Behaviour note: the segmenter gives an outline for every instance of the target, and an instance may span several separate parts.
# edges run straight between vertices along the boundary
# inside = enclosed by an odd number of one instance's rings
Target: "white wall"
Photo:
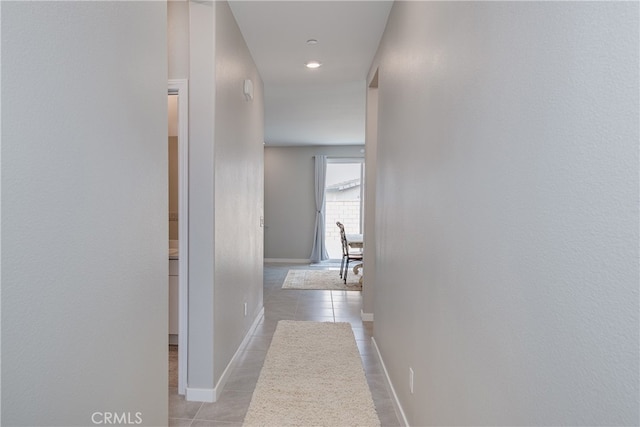
[[[214,361],[213,346],[214,231],[214,135],[215,123],[214,118],[215,90],[215,36],[214,32],[215,12],[214,2],[189,1],[189,30],[190,35],[189,54],[189,233],[189,263],[188,366],[187,383],[189,389],[213,390],[214,384],[213,365]]]
[[[191,1],[188,5],[190,110],[189,171],[189,346],[187,399],[206,400],[216,398],[223,384],[222,375],[262,306],[263,230],[260,226],[260,218],[263,214],[263,94],[262,81],[226,2],[221,1],[211,2]],[[250,77],[254,85],[254,100],[246,103],[243,93],[243,81]],[[244,302],[248,303],[248,315],[244,317]]]
[[[378,111],[378,103],[377,70],[373,70],[372,75],[368,79],[369,84],[367,90],[366,131],[365,156],[366,168],[365,167],[364,228],[363,238],[364,246],[363,265],[367,266],[363,271],[363,300],[362,309],[363,313],[374,314],[376,277],[376,229],[375,224],[377,176],[376,172],[377,164]]]
[[[216,54],[215,77],[216,84],[215,171],[215,236],[214,351],[214,378],[218,381],[263,305],[263,229],[260,224],[260,218],[263,214],[263,181],[264,106],[262,81],[227,2],[217,1],[216,6]],[[253,80],[254,96],[252,101],[246,101],[243,92],[243,83],[246,78]],[[244,302],[248,303],[248,315],[244,316]]]
[[[638,115],[638,3],[514,2],[395,2],[373,69],[379,65],[379,108],[375,336],[410,425],[638,425],[638,351],[638,223]],[[409,394],[409,366],[415,371],[415,393]]]
[[[189,10],[191,1],[187,0],[169,0],[166,2],[167,8],[167,27],[168,37],[167,41],[168,47],[168,75],[170,79],[184,79],[189,78],[190,62],[190,36],[189,27],[190,14]]]
[[[355,157],[362,158],[364,146],[310,146],[276,147],[268,146],[264,148],[265,188],[265,235],[264,242],[265,259],[282,259],[309,260],[313,242],[316,211],[314,189],[314,155],[326,155],[330,157]]]
[[[128,414],[136,422],[138,411],[143,425],[162,425],[167,423],[167,117],[167,77],[166,4],[156,2],[2,2],[2,425],[92,425],[92,413],[109,411]]]

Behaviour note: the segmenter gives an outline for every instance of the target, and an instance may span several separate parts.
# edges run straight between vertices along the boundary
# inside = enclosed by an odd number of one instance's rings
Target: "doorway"
[[[340,220],[348,234],[362,234],[363,223],[364,167],[364,159],[358,158],[328,158],[327,162],[325,188],[325,243],[330,260],[340,260],[342,256],[342,250],[339,230],[335,223]]]
[[[188,343],[188,237],[188,105],[188,81],[184,79],[168,81],[169,167],[177,173],[177,182],[169,183],[170,198],[169,213],[169,240],[168,244],[169,256],[169,323],[168,327],[169,341],[177,344],[177,379],[178,393],[184,395],[186,391]],[[172,141],[174,141],[176,158],[171,160]]]

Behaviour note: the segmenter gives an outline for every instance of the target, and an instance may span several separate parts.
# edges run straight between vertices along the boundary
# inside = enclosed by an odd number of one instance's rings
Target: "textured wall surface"
[[[369,84],[367,92],[366,131],[365,156],[366,167],[365,171],[364,222],[364,251],[363,262],[367,267],[366,272],[363,268],[363,312],[373,314],[374,310],[376,281],[376,228],[375,224],[377,176],[377,148],[378,126],[378,105],[377,68],[370,71],[371,76],[368,80]]]
[[[260,224],[260,218],[263,214],[264,150],[264,105],[262,81],[229,7],[227,2],[216,2],[216,69],[215,73],[216,89],[215,166],[215,221],[214,370],[217,382],[233,356],[256,316],[262,308],[263,258],[263,229]],[[253,100],[247,102],[243,94],[243,81],[248,78],[252,80],[254,89]],[[248,305],[248,315],[244,315],[244,302]]]
[[[189,2],[190,62],[190,108],[189,243],[189,360],[188,377],[189,389],[212,391],[262,306],[263,229],[260,225],[260,218],[263,214],[263,142],[264,114],[262,81],[226,2]],[[243,96],[243,81],[248,78],[253,81],[254,99],[248,103]],[[248,315],[244,315],[244,302],[248,304]]]
[[[167,61],[166,4],[154,2],[2,2],[2,425],[54,426],[91,425],[105,420],[105,411],[144,425],[164,425],[167,420],[167,98]]]
[[[638,425],[638,281],[638,119],[638,3],[583,3],[395,2],[374,68],[379,66],[379,109],[375,337],[411,425]],[[409,367],[415,371],[414,394],[409,393]]]
[[[215,11],[214,2],[189,2],[189,95],[189,273],[189,315],[188,388],[212,389],[214,385],[213,363],[213,291],[214,269],[214,122],[215,88],[214,33]]]
[[[189,78],[190,62],[190,0],[171,0],[166,2],[167,12],[167,28],[168,36],[167,40],[168,48],[168,75],[170,79],[184,79]]]

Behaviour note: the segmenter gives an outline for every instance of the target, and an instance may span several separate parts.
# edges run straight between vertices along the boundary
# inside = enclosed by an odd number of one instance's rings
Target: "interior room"
[[[1,424],[9,426],[74,426],[128,424],[147,426],[359,425],[368,426],[517,425],[640,426],[640,264],[640,72],[640,2],[260,1],[29,2],[1,1],[2,208],[1,217]],[[365,164],[358,184],[356,178],[327,183],[326,165],[337,159],[358,159]],[[328,202],[356,201],[361,212],[359,228],[345,214],[329,219]],[[330,259],[326,238],[329,227],[339,235],[341,258]],[[178,123],[175,133],[167,120],[176,90]]]

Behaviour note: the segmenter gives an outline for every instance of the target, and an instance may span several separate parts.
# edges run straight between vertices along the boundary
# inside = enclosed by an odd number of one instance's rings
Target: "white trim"
[[[188,79],[168,79],[168,90],[178,94],[178,140],[179,184],[179,207],[178,211],[179,225],[179,280],[178,337],[178,393],[183,394],[187,393],[188,349],[188,249],[188,224],[189,220],[188,205],[188,160],[189,146],[188,107]]]
[[[251,339],[255,330],[258,326],[264,315],[264,307],[262,307],[251,325],[239,347],[223,372],[215,387],[212,389],[193,389],[187,388],[185,399],[189,401],[212,402],[216,402],[218,398],[221,394],[226,383],[233,369],[236,365],[242,353]]]
[[[310,259],[298,259],[278,258],[265,258],[264,261],[266,263],[282,263],[301,264],[310,264]]]
[[[264,307],[262,307],[248,331],[233,357],[232,358],[223,372],[215,387],[215,398],[219,397],[233,369],[237,363],[242,353],[251,339],[255,330],[260,323],[261,320],[264,315]]]
[[[368,321],[373,322],[374,320],[374,313],[366,313],[361,310],[361,320],[364,321]]]
[[[386,384],[391,392],[392,402],[393,402],[396,413],[400,415],[400,420],[404,426],[408,427],[410,426],[405,414],[400,403],[397,395],[390,379],[389,375],[378,347],[374,337],[372,337],[371,340],[375,350],[375,353],[382,367]]]
[[[189,401],[204,402],[208,402],[212,403],[215,402],[215,389],[204,389],[192,388],[186,387],[185,400]]]

